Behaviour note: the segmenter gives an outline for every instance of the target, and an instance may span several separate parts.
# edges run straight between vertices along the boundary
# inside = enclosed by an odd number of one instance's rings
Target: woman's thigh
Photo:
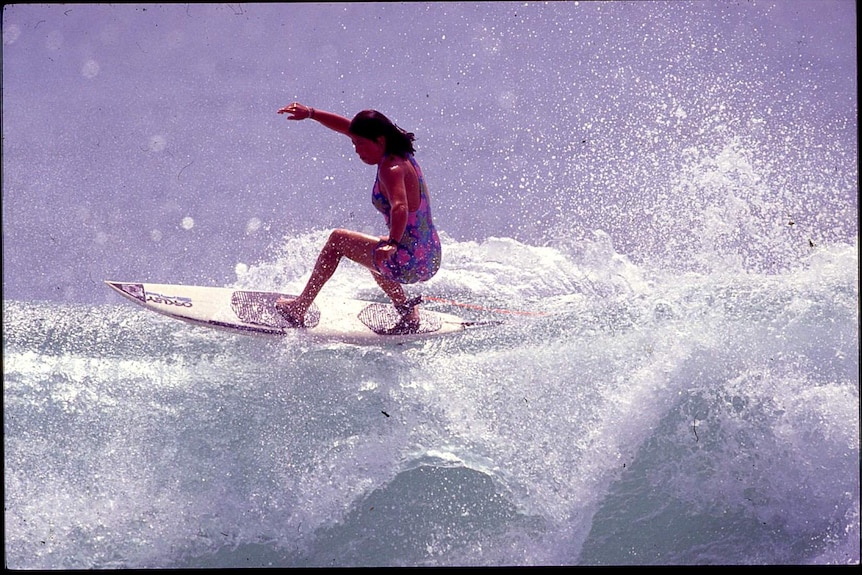
[[[332,232],[329,238],[329,243],[339,254],[368,268],[375,272],[373,259],[374,251],[380,241],[379,237],[373,236],[350,230],[338,229]]]

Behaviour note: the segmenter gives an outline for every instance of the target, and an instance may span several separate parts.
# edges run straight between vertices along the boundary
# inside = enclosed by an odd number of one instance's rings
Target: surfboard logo
[[[154,292],[148,292],[146,294],[146,301],[149,302],[166,305],[171,305],[181,307],[193,307],[192,298],[176,296],[167,296]]]

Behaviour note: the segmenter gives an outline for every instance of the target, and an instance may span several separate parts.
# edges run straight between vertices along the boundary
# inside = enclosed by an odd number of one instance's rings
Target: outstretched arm
[[[341,134],[347,135],[350,124],[350,120],[337,114],[313,108],[295,102],[278,110],[278,114],[289,114],[287,120],[297,120],[312,119],[317,121],[326,127]]]

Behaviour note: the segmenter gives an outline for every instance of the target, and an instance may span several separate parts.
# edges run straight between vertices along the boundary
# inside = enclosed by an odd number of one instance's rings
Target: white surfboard
[[[295,296],[273,292],[243,290],[227,288],[130,282],[105,281],[105,283],[122,295],[150,310],[197,325],[240,333],[277,336],[299,331],[320,339],[359,343],[399,342],[457,333],[474,326],[494,324],[500,322],[473,322],[448,314],[419,309],[420,325],[414,333],[391,335],[385,333],[399,321],[400,316],[393,305],[345,298],[319,297],[306,314],[304,327],[292,327],[275,308],[275,302],[280,297],[294,298]]]

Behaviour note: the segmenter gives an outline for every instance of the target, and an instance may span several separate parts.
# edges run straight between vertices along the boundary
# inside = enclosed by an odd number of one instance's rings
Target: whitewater
[[[528,245],[505,237],[462,243],[444,235],[445,265],[421,292],[442,299],[427,306],[473,318],[506,319],[501,326],[407,345],[361,346],[311,343],[299,334],[270,338],[234,335],[185,324],[122,302],[98,305],[4,300],[4,420],[7,566],[18,568],[140,568],[293,566],[735,564],[838,564],[859,562],[858,243],[815,246],[784,271],[755,273],[723,261],[710,270],[679,272],[617,254],[610,237],[598,230],[577,249]],[[236,287],[291,290],[300,288],[325,231],[287,238],[267,261],[240,267]],[[359,298],[381,299],[368,272],[344,263],[325,290]]]
[[[6,4],[3,11],[3,306],[5,566],[14,569],[427,566],[860,564],[858,133],[855,2],[807,2],[294,3],[107,5]],[[357,159],[349,142],[311,122],[287,122],[275,111],[293,101],[346,115],[374,107],[414,133],[444,250],[440,273],[407,293],[426,296],[426,308],[498,325],[402,345],[319,344],[297,332],[271,338],[236,335],[183,323],[142,309],[105,287],[103,280],[203,285],[298,293],[328,235],[336,226],[383,235],[383,221],[369,203],[374,170]],[[366,270],[344,261],[323,294],[386,301]]]

